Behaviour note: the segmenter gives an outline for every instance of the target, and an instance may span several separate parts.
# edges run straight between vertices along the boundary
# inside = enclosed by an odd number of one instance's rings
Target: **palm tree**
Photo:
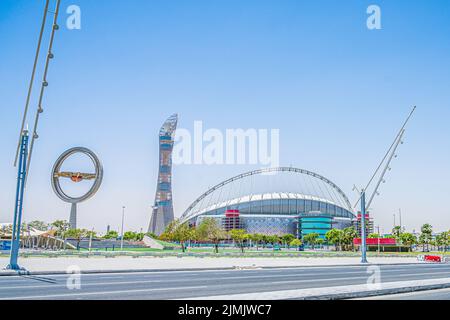
[[[445,231],[436,236],[436,243],[438,247],[438,251],[442,247],[445,254],[448,244],[449,246],[450,240],[450,232]]]
[[[425,251],[425,244],[427,247],[427,251],[429,251],[429,245],[432,239],[432,226],[429,224],[424,224],[421,228],[421,234],[419,238],[419,242],[423,245],[423,251]]]

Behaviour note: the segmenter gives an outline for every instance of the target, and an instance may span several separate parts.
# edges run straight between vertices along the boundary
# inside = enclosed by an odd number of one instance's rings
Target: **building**
[[[326,178],[313,172],[301,169],[289,167],[281,167],[256,170],[242,174],[224,181],[207,191],[192,203],[181,217],[181,221],[188,222],[192,225],[197,225],[206,217],[214,217],[227,231],[233,223],[237,225],[248,233],[259,233],[269,235],[293,234],[299,237],[309,233],[318,233],[320,237],[324,238],[326,232],[332,228],[343,228],[351,226],[355,217],[348,199],[344,192],[335,184]]]
[[[313,212],[306,214],[301,214],[299,218],[299,233],[302,239],[306,235],[313,233],[318,234],[320,239],[326,239],[325,234],[333,228],[333,216],[330,214],[319,212]]]
[[[164,232],[167,225],[174,220],[172,189],[172,154],[174,142],[175,132],[177,125],[178,118],[177,114],[174,114],[165,121],[159,132],[159,169],[156,193],[152,214],[148,231],[154,234],[159,235]]]
[[[373,233],[374,233],[374,225],[373,218],[367,213],[365,217],[366,223],[366,234],[367,236]],[[361,224],[361,214],[359,211],[356,218],[356,220],[354,220],[354,226],[357,231],[358,234],[361,235],[361,229],[362,231]]]

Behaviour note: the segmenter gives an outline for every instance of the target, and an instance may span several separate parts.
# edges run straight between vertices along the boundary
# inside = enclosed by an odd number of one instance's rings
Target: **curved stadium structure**
[[[188,222],[192,225],[197,225],[206,217],[214,217],[225,230],[240,228],[245,229],[247,233],[259,233],[269,235],[275,234],[280,235],[289,233],[301,237],[309,233],[318,233],[322,239],[326,232],[332,228],[342,229],[351,225],[355,219],[350,202],[345,194],[336,184],[324,177],[311,171],[289,167],[280,167],[252,171],[234,177],[220,183],[206,192],[193,202],[181,217],[181,221]]]

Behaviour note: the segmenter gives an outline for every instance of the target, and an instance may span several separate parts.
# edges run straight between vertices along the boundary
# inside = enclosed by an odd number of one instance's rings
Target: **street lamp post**
[[[380,227],[378,224],[377,228],[378,232],[378,242],[377,240],[378,244],[378,249],[377,247],[378,251],[378,255],[380,252],[380,235],[381,237],[380,232]]]
[[[124,238],[124,222],[125,210],[125,206],[122,206],[122,216],[121,233],[121,250],[123,250]]]
[[[366,218],[365,220],[366,212],[366,208],[365,191],[366,190],[362,189],[361,194],[361,263],[368,263],[366,256]]]

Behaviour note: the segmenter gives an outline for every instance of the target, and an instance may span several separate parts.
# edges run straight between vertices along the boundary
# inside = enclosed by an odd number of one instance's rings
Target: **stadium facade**
[[[178,119],[177,114],[174,114],[165,121],[159,132],[159,169],[156,193],[152,214],[148,231],[154,234],[158,235],[162,234],[169,223],[174,220],[174,216],[172,190],[172,155],[174,140]]]
[[[293,234],[300,238],[310,233],[318,233],[320,238],[324,238],[327,231],[333,228],[343,229],[352,225],[355,219],[349,200],[343,191],[335,184],[326,178],[313,172],[301,169],[289,167],[280,167],[257,170],[242,174],[222,182],[206,192],[193,202],[180,218],[184,222],[188,222],[192,225],[199,225],[204,218],[209,217],[215,218],[225,230],[238,228],[245,229],[247,233],[257,233],[271,235]]]

